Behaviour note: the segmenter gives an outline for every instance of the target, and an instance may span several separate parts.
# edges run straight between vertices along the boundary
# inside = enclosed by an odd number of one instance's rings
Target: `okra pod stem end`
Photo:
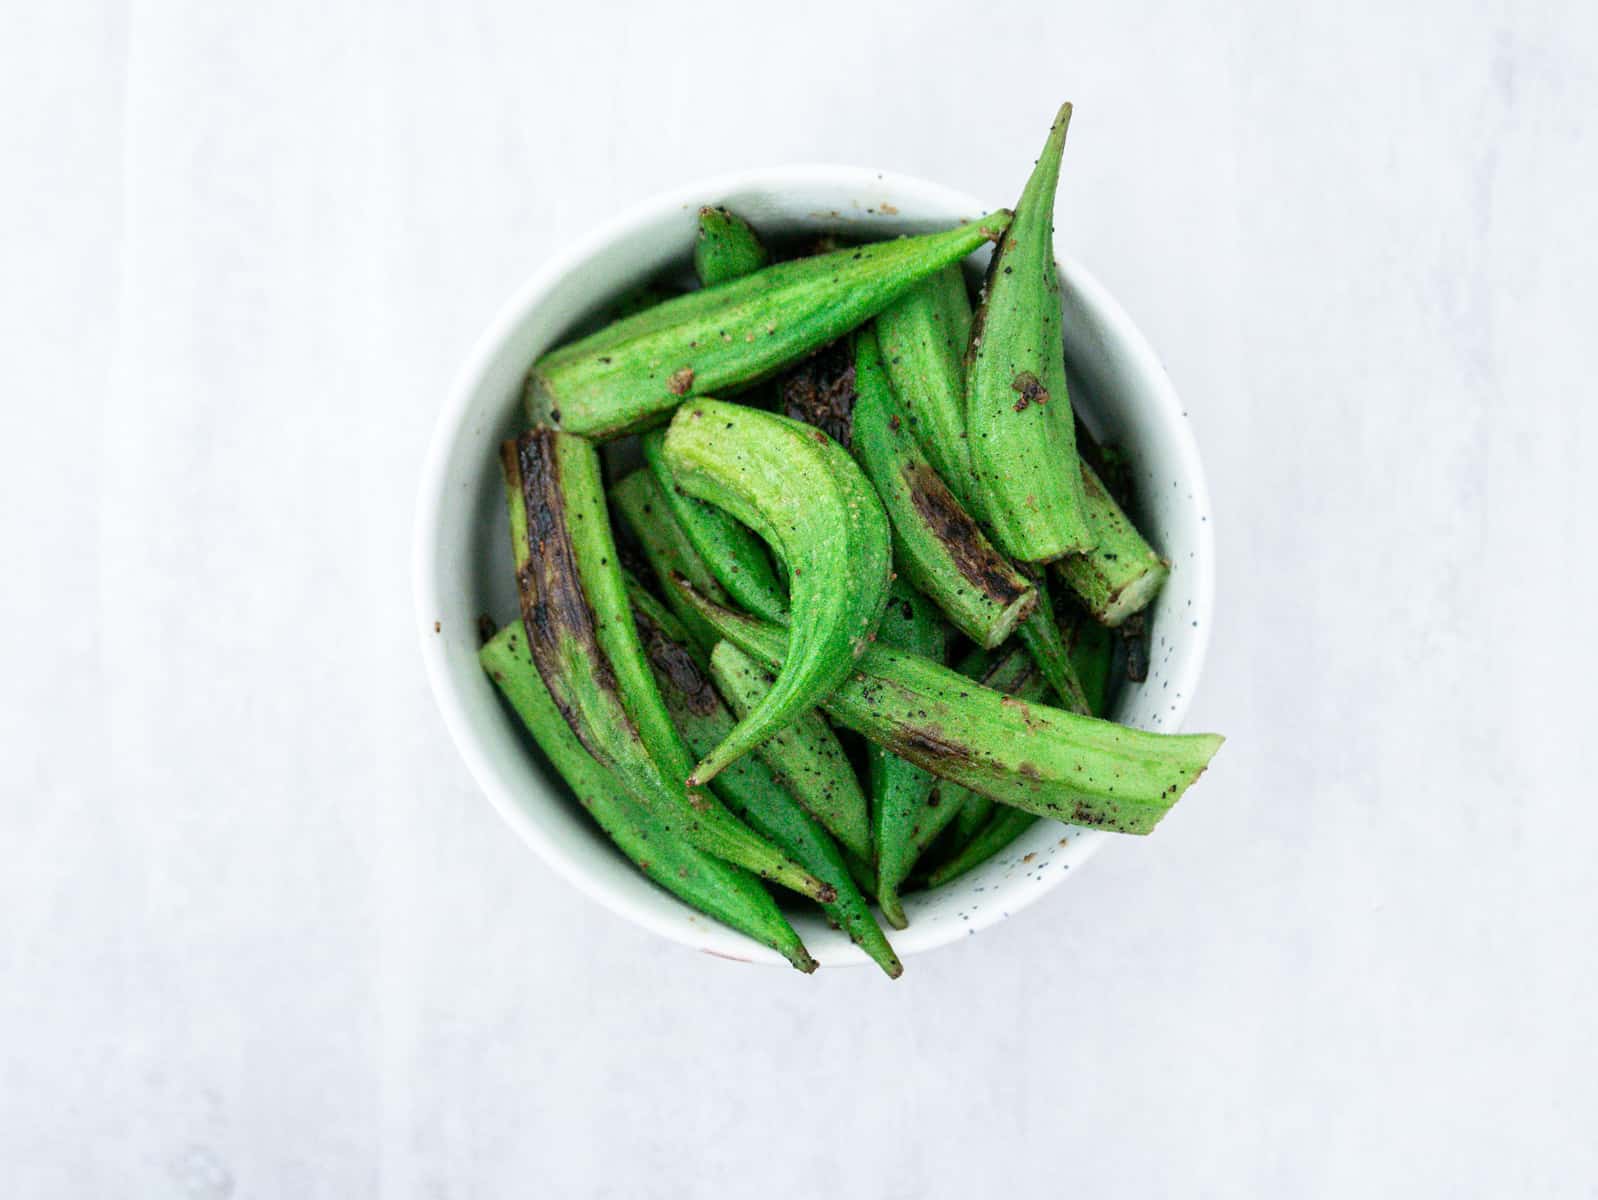
[[[1141,611],[1149,605],[1160,590],[1169,572],[1169,567],[1162,559],[1155,563],[1151,563],[1148,570],[1115,595],[1099,616],[1102,623],[1111,628],[1119,627],[1131,616]]]

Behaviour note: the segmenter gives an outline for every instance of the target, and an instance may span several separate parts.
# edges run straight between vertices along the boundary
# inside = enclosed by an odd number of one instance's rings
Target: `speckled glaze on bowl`
[[[784,963],[776,954],[690,909],[649,882],[618,854],[545,766],[477,663],[479,614],[504,622],[517,614],[495,447],[519,425],[520,384],[530,363],[619,292],[688,262],[699,206],[725,203],[773,238],[830,232],[865,240],[944,229],[997,207],[933,183],[865,168],[794,166],[744,172],[698,183],[649,201],[581,240],[534,275],[510,300],[468,357],[440,416],[422,476],[416,517],[413,567],[416,621],[428,678],[450,734],[476,780],[511,827],[561,875],[601,904],[656,933],[715,955],[756,962]],[[1102,439],[1125,448],[1136,470],[1139,525],[1172,563],[1172,576],[1152,610],[1151,668],[1146,683],[1122,688],[1113,716],[1121,722],[1148,729],[1176,731],[1197,685],[1208,639],[1213,593],[1212,531],[1201,463],[1178,397],[1151,347],[1117,303],[1078,262],[1060,258],[1066,346],[1077,410]],[[942,889],[905,898],[910,928],[889,935],[901,957],[918,954],[969,936],[1040,901],[1113,836],[1042,821],[1006,853]],[[816,958],[826,967],[869,961],[815,909],[796,913],[793,922]]]

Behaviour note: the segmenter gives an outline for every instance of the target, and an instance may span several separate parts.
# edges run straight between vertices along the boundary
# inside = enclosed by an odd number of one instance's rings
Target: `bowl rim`
[[[711,197],[755,189],[776,192],[811,185],[866,191],[875,186],[935,198],[974,217],[993,210],[957,189],[902,172],[840,164],[798,163],[728,172],[687,183],[633,203],[548,257],[501,304],[455,373],[429,437],[416,498],[410,566],[417,637],[430,690],[456,750],[498,814],[556,874],[594,902],[660,936],[714,956],[787,966],[782,956],[670,899],[670,904],[647,903],[606,883],[600,874],[581,868],[555,837],[527,816],[480,740],[456,689],[435,621],[448,608],[438,577],[440,535],[443,530],[449,465],[468,432],[470,407],[503,346],[549,292],[578,266],[636,228]],[[1207,516],[1212,510],[1198,445],[1175,388],[1150,342],[1119,302],[1078,259],[1055,251],[1060,272],[1133,358],[1192,489],[1189,504]],[[1180,729],[1204,668],[1213,620],[1215,579],[1214,521],[1206,519],[1195,527],[1192,617],[1197,621],[1181,671],[1171,729]],[[1072,872],[1060,871],[1003,906],[985,905],[967,922],[917,938],[910,929],[894,932],[893,945],[902,959],[934,950],[1023,911],[1056,888]],[[1087,829],[1072,839],[1071,862],[1079,866],[1101,848],[1109,835]],[[871,961],[860,952],[822,960],[826,967],[865,965]]]

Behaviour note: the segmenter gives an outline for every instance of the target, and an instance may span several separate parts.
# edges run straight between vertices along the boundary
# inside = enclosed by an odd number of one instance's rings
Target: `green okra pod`
[[[642,436],[641,443],[645,459],[677,523],[707,567],[737,604],[768,621],[783,622],[786,618],[788,598],[759,538],[724,510],[688,494],[679,486],[664,453],[665,430],[653,430]]]
[[[784,787],[775,773],[756,755],[732,763],[711,786],[736,814],[836,889],[837,899],[823,906],[828,916],[892,978],[902,974],[902,964],[873,918],[838,845]],[[633,592],[635,622],[664,701],[689,747],[697,753],[713,747],[736,722],[704,671],[704,663],[687,639],[686,631],[657,600],[642,591]]]
[[[874,644],[858,660],[853,671],[821,703],[830,718],[932,772],[999,802],[1062,821],[1130,833],[1147,834],[1203,771],[1224,739],[1214,734],[1179,735],[1151,733],[1017,699],[978,685],[937,662]],[[680,578],[677,583],[724,637],[770,668],[779,666],[787,647],[784,629],[704,601]]]
[[[817,965],[767,892],[750,874],[696,848],[653,809],[637,803],[615,776],[592,757],[570,728],[536,669],[523,627],[519,622],[503,629],[479,651],[483,666],[578,801],[617,846],[648,878],[692,907],[784,955],[796,968],[810,973]]]
[[[851,855],[868,860],[872,857],[871,828],[867,798],[837,737],[817,712],[807,710],[756,748],[755,754],[770,768],[798,802],[826,828]],[[774,686],[768,670],[730,643],[720,641],[711,653],[710,671],[720,690],[740,718],[759,704]]]
[[[689,791],[684,782],[692,761],[662,702],[636,634],[604,502],[597,451],[585,439],[549,430],[535,430],[503,444],[501,449],[523,622],[533,660],[557,707],[588,752],[616,775],[634,798],[699,848],[815,898],[832,899],[832,890],[738,820],[710,795]]]
[[[1036,586],[1037,601],[1033,612],[1018,626],[1017,635],[1063,706],[1074,711],[1086,711],[1082,686],[1076,675],[1066,644],[1058,623],[1044,573],[1030,564],[1023,568]]]
[[[1001,211],[951,231],[875,244],[772,265],[743,278],[675,298],[546,354],[534,364],[528,377],[526,404],[531,421],[598,438],[610,438],[656,424],[685,399],[728,391],[766,378],[865,321],[922,278],[964,257],[1008,227],[1009,213]]]
[[[975,485],[964,408],[964,372],[961,355],[973,321],[963,279],[957,267],[929,278],[877,318],[876,326],[884,364],[922,450],[960,504],[991,533],[991,514],[986,510],[986,490]],[[1028,566],[1017,567],[1032,586],[1035,600],[1016,628],[1020,638],[1059,695],[1077,696],[1079,692],[1043,580]]]
[[[967,362],[965,417],[976,487],[983,491],[985,518],[999,546],[1016,559],[1033,563],[1092,549],[1092,536],[1084,517],[1074,432],[1062,352],[1062,309],[1053,246],[1053,213],[1058,174],[1071,108],[1068,103],[1061,109],[1017,207],[1015,217],[992,257],[983,295],[973,322]]]
[[[1111,683],[1115,637],[1107,627],[1095,621],[1079,617],[1073,624],[1069,641],[1071,659],[1086,699],[1086,707],[1080,710],[1095,716],[1102,716],[1107,712],[1111,697]]]
[[[728,601],[726,594],[676,521],[664,494],[648,470],[640,467],[610,487],[610,501],[632,530],[672,612],[679,618],[697,644],[707,652],[720,637],[670,582],[674,572],[688,579],[699,590],[719,603]]]
[[[898,895],[921,853],[948,824],[956,809],[943,801],[938,779],[928,772],[878,744],[867,743],[867,775],[871,806],[872,832],[877,864],[876,898],[886,920],[897,929],[909,924]],[[950,632],[936,609],[924,596],[896,581],[878,631],[878,643],[942,662],[947,652]]]
[[[990,820],[972,832],[955,853],[932,872],[928,880],[929,886],[936,887],[967,872],[1006,849],[1039,819],[1032,813],[1002,805],[995,805]],[[1113,657],[1113,640],[1107,629],[1089,620],[1080,620],[1071,647],[1072,661],[1088,695],[1091,708],[1083,711],[1101,717],[1107,710],[1110,674]],[[1037,694],[1029,690],[1017,692],[1025,699],[1035,699]],[[1038,686],[1034,675],[1027,685],[1029,689]]]
[[[1019,647],[997,656],[971,655],[958,666],[960,673],[993,690],[1033,702],[1042,701],[1047,687],[1030,654]],[[964,845],[991,819],[996,805],[989,798],[956,785],[944,785],[950,792],[949,801],[959,809],[953,825],[956,844]]]
[[[970,337],[972,311],[962,270],[957,263],[929,277],[881,312],[874,322],[883,364],[922,451],[963,507],[970,510],[971,466],[964,415],[965,380],[963,359]]]
[[[741,278],[766,266],[770,259],[768,251],[750,224],[724,207],[707,206],[700,209],[698,217],[698,230],[693,255],[695,273],[706,288]]]
[[[947,859],[937,865],[927,878],[928,888],[936,888],[970,871],[1005,850],[1041,818],[1032,813],[1002,805],[996,805],[989,819],[979,828]]]
[[[784,663],[771,690],[742,719],[723,744],[700,760],[689,781],[698,786],[813,706],[845,677],[874,632],[886,601],[891,562],[889,523],[874,490],[845,450],[818,430],[773,414],[704,398],[682,407],[668,428],[663,450],[677,482],[687,493],[724,509],[771,545],[788,570],[790,606]]]
[[[1170,569],[1166,561],[1148,544],[1096,474],[1084,463],[1082,469],[1084,514],[1094,542],[1093,548],[1084,553],[1066,555],[1054,564],[1058,576],[1078,595],[1097,622],[1117,628],[1129,617],[1145,608],[1159,591]]]
[[[857,331],[853,339],[856,397],[853,409],[851,451],[880,496],[894,531],[895,561],[908,580],[935,602],[962,633],[986,648],[1003,642],[1037,604],[1037,590],[993,546],[921,450],[906,420],[906,413],[885,372],[875,333],[869,326]]]

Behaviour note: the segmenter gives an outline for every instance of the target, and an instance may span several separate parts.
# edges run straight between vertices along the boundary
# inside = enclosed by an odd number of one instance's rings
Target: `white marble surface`
[[[1594,455],[1596,17],[1578,5],[1171,3],[881,6],[821,1],[700,17],[676,6],[514,3],[13,5],[0,49],[0,326],[6,334],[0,545],[0,1191],[9,1197],[762,1197],[1595,1195],[1598,814],[1582,762],[1593,665],[1590,500]],[[1232,735],[1213,772],[1151,840],[1117,847],[1025,917],[924,960],[895,986],[865,971],[804,978],[714,961],[654,940],[579,898],[513,840],[475,791],[437,722],[410,637],[409,522],[415,475],[441,394],[469,343],[512,287],[564,239],[662,186],[753,162],[826,159],[889,165],[1008,200],[1060,97],[1077,101],[1060,217],[1070,243],[1150,333],[1186,398],[1210,468],[1220,542],[1220,620],[1192,724]]]

